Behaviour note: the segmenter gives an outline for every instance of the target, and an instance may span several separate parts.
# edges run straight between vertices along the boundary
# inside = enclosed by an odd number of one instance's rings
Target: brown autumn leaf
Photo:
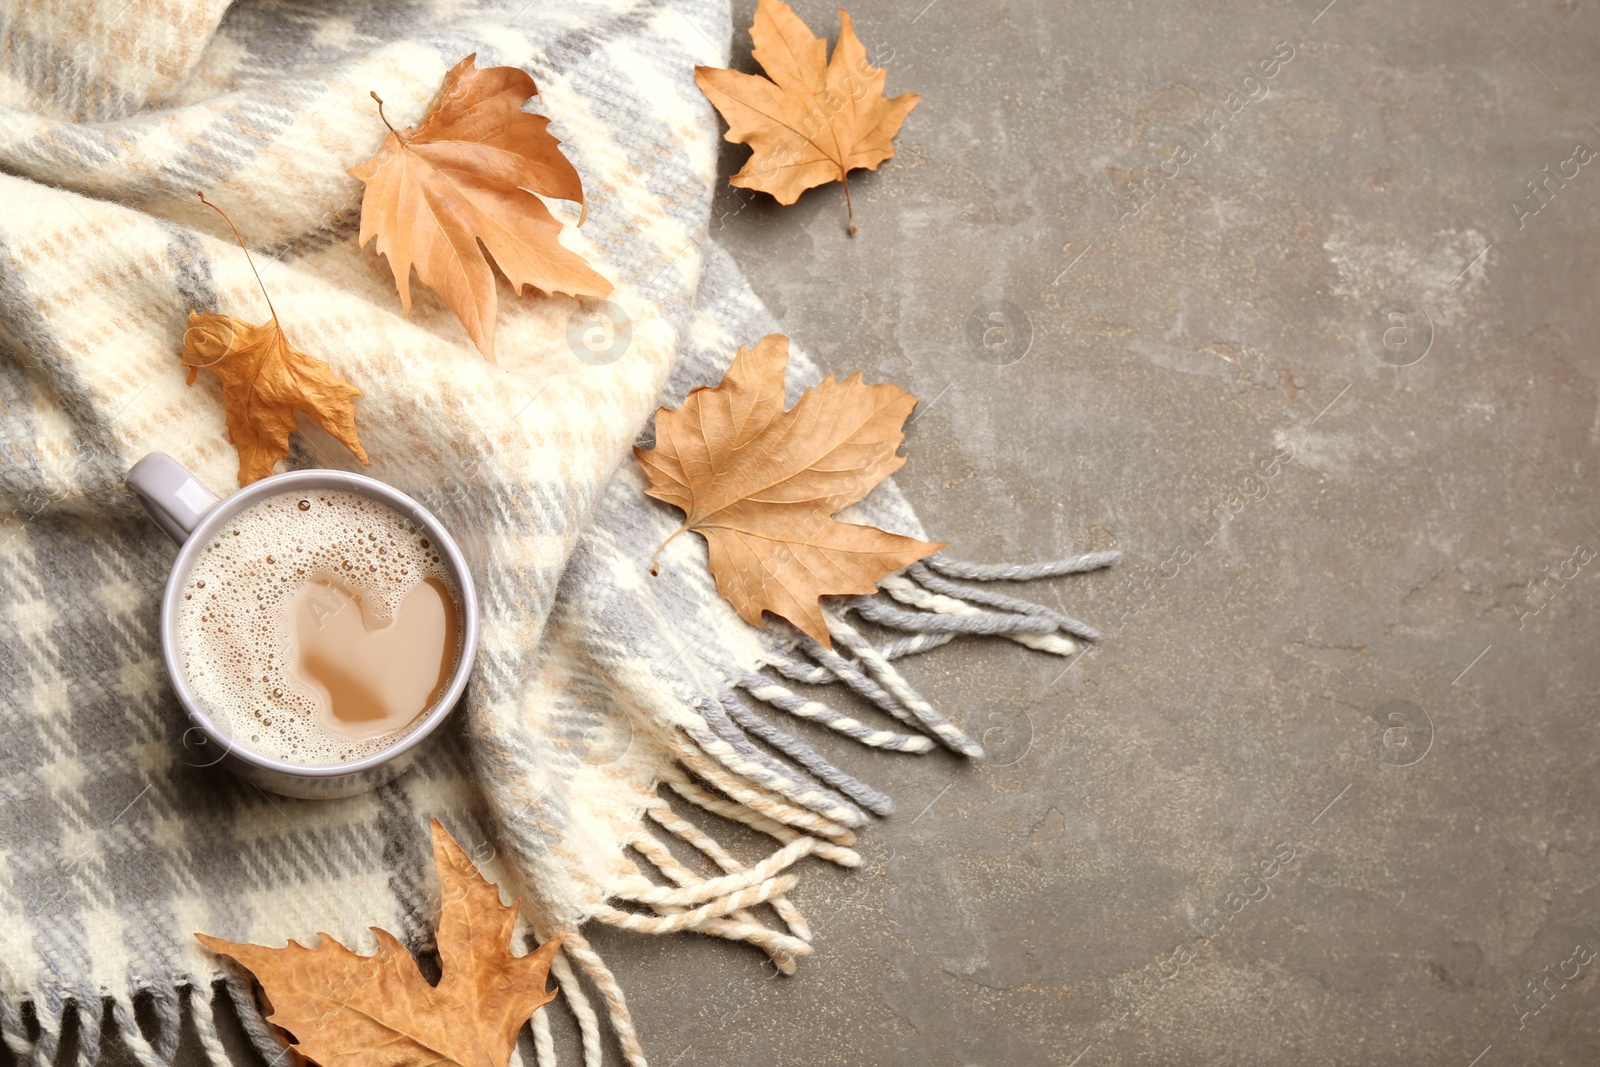
[[[613,287],[577,254],[559,244],[561,225],[538,197],[545,196],[585,204],[580,177],[547,128],[548,118],[523,112],[521,106],[538,93],[532,77],[515,67],[476,68],[474,53],[450,70],[419,124],[397,132],[392,126],[378,154],[348,172],[365,183],[358,245],[377,237],[376,250],[388,258],[405,312],[411,310],[410,277],[413,265],[422,284],[436,291],[461,322],[482,354],[493,362],[497,301],[495,276],[483,249],[519,294],[525,286],[579,296],[605,297]]]
[[[296,1050],[321,1067],[506,1067],[519,1029],[537,1008],[555,998],[546,988],[549,966],[562,938],[548,939],[533,952],[516,958],[508,950],[519,905],[502,906],[497,887],[487,882],[441,824],[432,822],[434,860],[440,880],[442,907],[436,936],[442,975],[437,986],[428,984],[407,948],[387,931],[373,927],[379,946],[375,956],[358,956],[324,933],[316,950],[292,942],[280,949],[231,942],[203,934],[194,935],[211,950],[232,958],[253,973],[271,1007],[266,1019],[290,1034]]]
[[[734,186],[768,192],[782,204],[791,204],[807,189],[837,180],[844,183],[850,234],[856,233],[849,193],[848,172],[859,167],[872,170],[895,154],[892,140],[921,96],[912,93],[885,99],[886,71],[871,66],[848,13],[840,8],[841,32],[830,60],[824,42],[781,0],[759,0],[751,31],[754,56],[768,77],[697,65],[695,81],[729,125],[726,141],[751,145],[754,154],[730,180]]]
[[[370,462],[357,434],[353,399],[364,394],[335,375],[327,363],[308,355],[288,342],[268,296],[271,320],[258,326],[228,315],[190,311],[181,361],[188,368],[187,383],[193,385],[200,369],[208,369],[221,379],[227,431],[240,456],[239,482],[243,486],[271,474],[276,462],[289,456],[288,436],[295,430],[295,411],[304,412],[353,452],[364,465]],[[254,271],[248,249],[227,215],[200,195],[200,199],[226,219]]]
[[[709,565],[720,593],[746,621],[761,627],[763,611],[785,618],[825,646],[832,645],[817,599],[822,595],[873,593],[878,579],[944,547],[867,526],[835,521],[834,513],[858,501],[906,461],[896,453],[916,398],[893,384],[865,385],[859,372],[841,383],[831,375],[805,393],[791,410],[784,411],[788,337],[771,333],[751,348],[742,346],[720,385],[692,390],[677,411],[662,408],[655,414],[656,447],[634,451],[651,482],[647,494],[683,510],[687,517],[672,537],[688,529],[701,533],[709,544]]]

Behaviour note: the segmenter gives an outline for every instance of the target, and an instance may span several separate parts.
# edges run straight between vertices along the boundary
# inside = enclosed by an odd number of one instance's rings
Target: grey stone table
[[[868,837],[866,874],[810,870],[796,898],[817,915],[818,951],[792,979],[763,981],[758,959],[718,943],[605,941],[660,1064],[1419,1064],[1592,1063],[1600,1050],[1600,958],[1600,848],[1596,631],[1600,554],[1597,224],[1600,220],[1599,9],[1557,1],[1138,4],[1093,0],[861,0],[851,14],[894,91],[922,92],[892,161],[851,183],[860,235],[846,237],[840,188],[815,189],[790,208],[724,189],[714,227],[791,334],[829,368],[902,384],[922,398],[899,479],[933,531],[968,558],[1023,559],[1117,544],[1128,558],[1116,572],[1051,583],[1045,597],[1113,635],[1075,667],[1000,641],[964,641],[907,667],[953,716],[991,728],[991,764],[844,754],[852,769],[892,793],[900,812]],[[805,1],[797,9],[816,29],[837,27],[832,5]]]
[[[809,863],[796,898],[818,927],[817,952],[793,978],[772,979],[756,953],[707,939],[598,936],[658,1065],[1429,1064],[1592,1063],[1600,1047],[1600,930],[1595,623],[1600,597],[1597,263],[1600,9],[1570,0],[1140,4],[1093,0],[855,0],[856,28],[896,90],[923,93],[890,163],[851,182],[861,234],[846,237],[841,187],[813,190],[790,208],[724,188],[713,227],[795,339],[829,368],[902,384],[922,398],[900,480],[934,532],[970,559],[1028,559],[1116,544],[1128,554],[1121,568],[1035,590],[1111,636],[1074,666],[999,640],[963,640],[908,665],[915,681],[996,750],[990,763],[885,756],[828,744],[848,768],[893,794],[900,812],[866,836],[862,873]],[[802,17],[833,35],[834,7],[801,0]],[[725,173],[747,153],[727,146]]]

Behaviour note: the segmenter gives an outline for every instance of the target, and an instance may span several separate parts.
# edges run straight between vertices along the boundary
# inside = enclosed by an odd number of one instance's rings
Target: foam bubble
[[[344,490],[290,491],[255,503],[218,531],[197,557],[186,579],[177,614],[177,652],[190,688],[221,731],[262,755],[304,765],[329,765],[357,759],[386,749],[412,730],[423,715],[399,731],[358,742],[329,732],[319,722],[319,696],[307,691],[289,667],[296,646],[290,631],[293,601],[303,587],[320,579],[334,578],[357,596],[366,615],[381,626],[419,583],[432,577],[443,583],[460,616],[460,591],[424,529],[383,504]]]

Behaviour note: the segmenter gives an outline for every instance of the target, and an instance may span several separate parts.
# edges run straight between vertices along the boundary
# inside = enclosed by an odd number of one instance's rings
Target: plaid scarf
[[[774,330],[768,315],[707,233],[719,123],[691,79],[695,63],[726,66],[730,24],[724,0],[437,1],[72,0],[0,11],[0,582],[0,779],[5,807],[0,907],[0,1035],[22,1062],[53,1063],[72,1012],[83,1066],[97,1062],[105,1012],[143,1067],[172,1062],[185,1006],[212,1062],[228,1062],[213,1021],[213,995],[230,994],[251,1039],[269,1060],[282,1056],[282,1035],[263,1021],[245,978],[195,942],[193,932],[275,945],[323,931],[366,953],[375,924],[428,952],[433,914],[427,819],[437,816],[523,907],[532,935],[567,934],[553,971],[578,1022],[586,1065],[599,1063],[607,1024],[630,1064],[645,1061],[620,988],[580,930],[593,921],[650,934],[692,932],[750,943],[787,973],[812,948],[790,868],[806,855],[852,866],[854,834],[890,800],[832,765],[783,721],[799,718],[885,751],[982,750],[908,684],[892,662],[966,632],[995,633],[1067,656],[1093,631],[1051,611],[962,581],[1034,577],[1105,564],[1106,554],[1020,570],[933,560],[886,580],[882,596],[831,604],[832,651],[788,629],[752,630],[716,595],[699,538],[675,538],[652,579],[648,559],[680,517],[648,498],[628,453],[656,405],[718,378],[737,347]],[[227,209],[256,251],[266,287],[292,341],[365,391],[356,411],[372,474],[423,501],[458,535],[480,588],[483,645],[464,710],[415,770],[376,792],[333,802],[275,798],[207,766],[159,665],[158,602],[174,550],[120,484],[128,465],[150,450],[167,451],[221,494],[238,483],[216,382],[186,386],[178,355],[189,309],[266,319],[266,307],[246,260],[195,190]],[[367,92],[378,90],[395,125],[416,121],[447,68],[469,53],[529,71],[590,199],[588,222],[562,237],[617,285],[609,303],[501,294],[496,366],[481,359],[442,302],[423,289],[403,318],[387,264],[355,242],[361,188],[345,169],[371,156],[385,133]],[[912,510],[888,484],[852,513],[896,532],[922,534]],[[294,439],[290,467],[354,465],[345,450],[308,424]],[[549,1023],[537,1013],[528,1038],[542,1063],[555,1062]],[[791,402],[818,374],[799,353],[790,365]],[[753,829],[768,846],[741,860],[723,842]],[[837,707],[818,685],[849,691],[886,714]],[[669,839],[705,860],[684,864]]]

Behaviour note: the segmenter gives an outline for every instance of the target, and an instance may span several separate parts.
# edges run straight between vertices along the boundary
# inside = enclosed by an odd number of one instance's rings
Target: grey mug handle
[[[202,485],[193,474],[165,453],[153,452],[141,458],[126,474],[125,483],[140,499],[145,508],[160,527],[181,546],[207,510],[218,502],[218,498]]]

